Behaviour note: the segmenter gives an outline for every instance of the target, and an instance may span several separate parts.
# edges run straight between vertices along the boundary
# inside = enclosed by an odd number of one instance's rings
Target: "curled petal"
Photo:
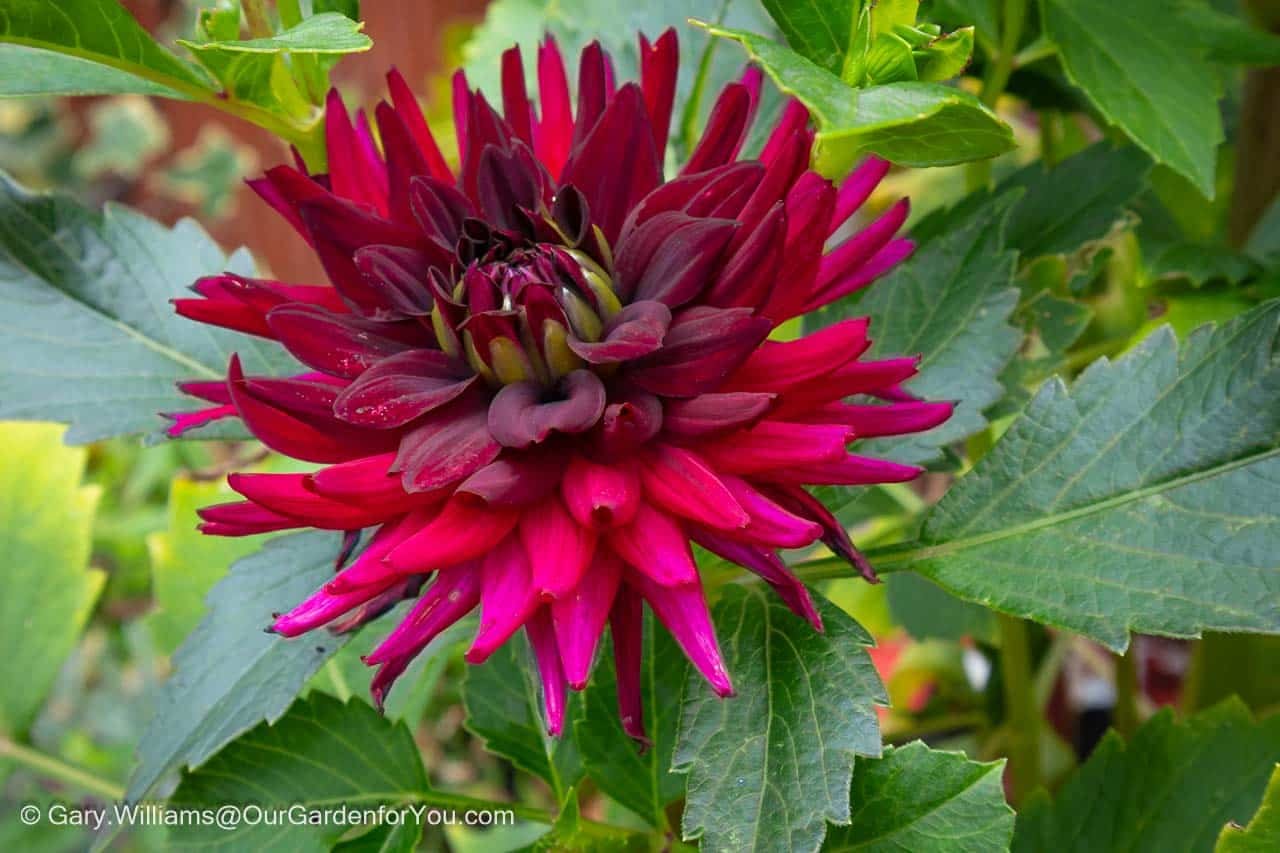
[[[473,386],[479,378],[463,364],[438,350],[419,349],[403,352],[383,360],[364,372],[335,398],[334,413],[347,422],[380,429],[400,427],[457,398]]]
[[[562,495],[571,515],[583,527],[599,530],[629,523],[635,515],[640,502],[641,488],[638,475],[634,467],[628,464],[606,465],[575,456],[570,462],[561,483]]]
[[[670,308],[660,302],[643,300],[629,304],[606,326],[603,339],[596,342],[569,338],[568,347],[584,360],[592,364],[609,364],[631,360],[648,354],[660,348],[671,322]]]
[[[562,398],[544,402],[545,388],[533,382],[518,383],[504,386],[493,399],[487,414],[488,430],[495,440],[504,446],[520,449],[545,441],[553,432],[569,434],[585,432],[598,422],[605,408],[606,398],[604,386],[595,374],[585,370],[576,370],[564,378],[557,387]]]

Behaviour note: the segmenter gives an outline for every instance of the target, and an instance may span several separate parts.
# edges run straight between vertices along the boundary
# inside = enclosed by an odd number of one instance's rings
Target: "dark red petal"
[[[762,306],[774,287],[781,266],[786,229],[785,205],[778,203],[754,229],[749,237],[730,253],[702,298],[705,303],[719,307],[749,307],[754,309]]]
[[[325,463],[340,462],[385,451],[390,437],[383,433],[347,426],[335,418],[323,419],[294,415],[260,399],[250,390],[244,377],[238,357],[232,356],[228,374],[229,389],[239,415],[254,436],[272,449],[289,456],[308,461]]]
[[[747,88],[737,83],[731,83],[722,89],[708,119],[706,128],[682,170],[683,174],[691,174],[719,166],[734,160],[745,138],[750,114],[750,95]]]
[[[606,60],[604,51],[598,41],[592,41],[581,51],[579,63],[577,108],[573,132],[573,146],[579,148],[596,126],[605,110],[608,99],[606,81]]]
[[[651,45],[642,33],[639,37],[639,46],[642,88],[644,92],[646,107],[652,123],[655,149],[659,152],[665,152],[674,100],[679,56],[676,30],[669,28]]]
[[[573,127],[567,74],[563,58],[554,40],[549,35],[538,48],[538,72],[541,115],[535,129],[535,151],[552,176],[558,179],[572,144]]]
[[[823,530],[822,542],[835,553],[847,560],[868,582],[877,583],[878,577],[870,564],[854,545],[847,531],[831,512],[815,497],[799,485],[770,487],[765,489],[770,497],[796,514],[809,518],[821,525]]]
[[[388,88],[395,108],[416,142],[429,167],[432,176],[443,181],[452,182],[453,176],[442,155],[415,96],[401,74],[393,68],[387,75]]]
[[[362,374],[338,396],[334,404],[334,413],[347,422],[380,429],[400,427],[455,399],[474,385],[479,378],[462,363],[438,350],[411,350],[382,360]]]
[[[532,120],[532,108],[528,98],[521,52],[518,46],[514,46],[503,52],[501,60],[501,86],[504,117],[515,135],[529,145],[533,145]]]
[[[334,193],[341,198],[369,206],[383,216],[387,215],[387,182],[385,172],[376,158],[376,152],[370,152],[353,125],[337,89],[331,89],[326,99],[325,118],[325,137],[330,182]]]
[[[836,191],[825,179],[813,172],[805,172],[793,185],[786,197],[787,235],[782,268],[786,271],[785,284],[780,281],[762,312],[779,322],[794,316],[806,302],[818,270],[835,201]]]
[[[581,190],[589,205],[593,220],[611,244],[615,243],[627,214],[642,198],[661,182],[661,162],[654,147],[652,131],[639,87],[628,83],[620,89],[590,133],[574,150],[564,168],[561,182],[572,184]]]
[[[628,375],[639,386],[661,396],[692,397],[715,390],[767,336],[773,325],[767,318],[754,316],[751,310],[746,308],[726,309],[698,306],[685,311],[672,322],[661,350],[638,361]]]
[[[642,390],[623,386],[612,390],[612,401],[606,405],[598,433],[594,436],[599,450],[608,458],[622,457],[645,444],[661,430],[663,423],[663,403],[658,397]]]
[[[421,250],[392,246],[375,245],[361,248],[354,255],[355,264],[373,290],[378,292],[381,300],[390,308],[392,313],[409,317],[423,317],[429,314],[434,302],[427,284],[431,271],[448,262],[443,252],[436,251],[429,254]]]
[[[738,227],[734,221],[722,219],[698,219],[679,212],[668,212],[657,215],[635,231],[629,240],[618,247],[615,284],[622,299],[655,300],[675,308],[697,297],[711,280],[713,268]]]
[[[409,343],[378,333],[384,329],[391,331],[391,325],[373,323],[348,314],[338,314],[320,307],[290,304],[272,310],[266,319],[276,338],[301,362],[312,368],[335,376],[355,377],[385,358],[410,349]]]
[[[507,385],[500,390],[489,406],[487,423],[489,431],[495,440],[507,447],[522,448],[545,441],[554,432],[572,434],[586,432],[598,422],[604,410],[606,398],[604,385],[596,375],[587,370],[576,370],[567,375],[556,387],[557,399],[543,401],[547,390],[537,383],[529,382]]]
[[[776,395],[765,393],[729,392],[704,394],[687,400],[674,400],[667,403],[664,416],[664,429],[683,438],[693,438],[711,435],[753,425],[770,410]]]
[[[410,202],[413,213],[419,225],[430,239],[451,251],[458,242],[464,220],[474,215],[474,208],[470,200],[452,185],[433,178],[416,178],[410,182]]]
[[[463,480],[494,460],[502,449],[488,431],[486,406],[480,395],[465,395],[430,414],[424,423],[407,433],[400,441],[398,454],[393,470],[403,472],[404,487],[411,492],[432,490]]]
[[[493,507],[510,507],[523,506],[536,502],[558,488],[560,477],[568,461],[567,454],[540,448],[527,454],[514,454],[509,451],[465,480],[456,490],[476,497]]]
[[[627,305],[606,327],[603,339],[597,342],[585,341],[570,337],[568,347],[576,354],[591,364],[608,364],[631,360],[658,350],[661,346],[671,322],[671,313],[669,308],[661,302],[642,300]]]

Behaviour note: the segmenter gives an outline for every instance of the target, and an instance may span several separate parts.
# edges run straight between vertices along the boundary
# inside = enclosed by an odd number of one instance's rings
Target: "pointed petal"
[[[476,506],[470,501],[454,498],[447,502],[437,516],[389,554],[386,562],[399,573],[417,573],[445,567],[481,557],[511,532],[519,518],[519,513],[514,511]]]
[[[659,443],[651,446],[640,464],[641,480],[647,498],[669,512],[715,529],[734,529],[747,526],[750,518],[710,466],[692,451],[666,444]]]
[[[564,668],[547,608],[541,608],[530,618],[525,627],[538,669],[543,691],[543,702],[548,734],[554,737],[560,735],[563,731],[567,694],[566,688],[567,684]]]
[[[267,316],[267,321],[276,337],[295,358],[313,369],[336,376],[354,377],[386,358],[412,348],[405,341],[379,334],[383,329],[390,330],[390,325],[370,322],[349,314],[339,314],[317,306],[287,304],[272,310]]]
[[[584,360],[592,364],[609,364],[632,360],[660,349],[671,322],[671,313],[669,308],[661,302],[642,300],[627,305],[606,327],[603,339],[597,342],[583,341],[571,336],[568,342],[569,348]]]
[[[558,598],[548,606],[553,620],[556,640],[569,684],[575,690],[583,690],[589,677],[597,648],[621,581],[622,565],[618,558],[607,550],[600,550],[592,561],[587,578],[568,594]]]
[[[701,546],[723,558],[744,567],[756,574],[772,587],[789,609],[808,622],[820,633],[824,630],[822,621],[807,589],[775,552],[728,539],[707,531],[694,532],[694,538]]]
[[[468,663],[477,664],[485,660],[527,621],[540,601],[532,584],[529,565],[523,548],[517,536],[508,536],[485,555],[481,570],[481,614],[479,628],[471,646],[464,656]]]
[[[406,351],[382,360],[364,372],[335,399],[334,413],[347,422],[380,429],[400,427],[456,399],[474,385],[479,379],[466,365],[437,350],[418,349]]]
[[[775,398],[775,394],[742,392],[706,393],[686,400],[671,400],[667,402],[663,422],[664,428],[669,432],[685,438],[694,438],[713,435],[753,425],[769,411]]]
[[[720,696],[732,696],[734,691],[729,675],[725,667],[701,585],[696,575],[691,582],[675,586],[659,585],[641,573],[632,572],[627,575],[627,582],[634,585],[681,647],[689,659]]]
[[[624,526],[612,528],[605,533],[605,540],[611,549],[639,573],[664,587],[695,582],[698,576],[687,536],[679,524],[671,516],[642,501],[631,522]]]
[[[641,387],[662,396],[693,397],[715,390],[741,364],[769,333],[773,324],[766,318],[754,316],[751,310],[746,308],[718,309],[703,305],[687,309],[674,319],[661,350],[637,361],[628,376]]]
[[[652,745],[644,730],[643,706],[641,688],[643,641],[643,601],[639,594],[624,582],[620,587],[609,615],[615,667],[619,713],[624,731],[644,748]]]

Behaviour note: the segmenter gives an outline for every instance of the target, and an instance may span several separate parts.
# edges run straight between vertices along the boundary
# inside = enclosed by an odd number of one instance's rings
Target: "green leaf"
[[[27,70],[14,79],[5,73],[4,94],[99,93],[127,91],[184,97],[199,96],[211,91],[204,76],[157,43],[115,0],[8,0],[0,18],[0,42],[35,48],[103,66],[100,73],[78,64],[49,58],[43,61],[43,70],[68,75],[66,82],[41,78]],[[139,78],[138,87],[125,89],[122,73]],[[12,58],[0,62],[0,70],[10,65]]]
[[[171,229],[124,207],[109,204],[102,213],[92,212],[64,196],[29,193],[0,172],[0,328],[6,341],[5,360],[0,367],[0,417],[68,422],[67,442],[84,443],[112,436],[154,430],[164,423],[157,413],[197,407],[173,385],[183,379],[222,379],[231,352],[239,351],[249,372],[279,372],[291,361],[277,345],[184,320],[173,312],[168,300],[183,295],[196,278],[228,269],[251,274],[247,253],[227,257],[195,222],[184,219]]]
[[[542,710],[541,689],[527,641],[522,638],[506,642],[482,665],[468,667],[462,689],[463,702],[467,713],[466,728],[483,740],[488,751],[508,758],[518,767],[547,781],[561,803],[582,775],[582,763],[574,742],[573,723],[577,701],[572,695],[567,710],[564,731],[559,738],[547,735]]]
[[[382,824],[355,838],[343,841],[332,848],[335,853],[411,853],[416,850],[421,839],[422,827],[413,819],[394,824]]]
[[[1273,771],[1258,811],[1245,827],[1229,824],[1223,828],[1214,849],[1216,853],[1271,853],[1280,847],[1280,764]]]
[[[1103,359],[1088,367],[1070,391],[1058,380],[1045,385],[992,451],[931,510],[918,543],[877,556],[879,566],[902,562],[962,597],[1007,612],[1088,635],[1118,651],[1127,647],[1129,631],[1188,637],[1205,630],[1280,632],[1280,521],[1275,512],[1280,505],[1280,406],[1280,301],[1272,301],[1219,327],[1201,327],[1179,349],[1172,331],[1164,327],[1114,363]]]
[[[231,538],[204,535],[197,530],[199,508],[237,498],[223,482],[199,482],[179,476],[172,482],[169,495],[167,530],[150,535],[147,540],[152,570],[152,593],[155,609],[146,618],[157,653],[171,655],[200,621],[205,611],[204,599],[209,591],[235,561],[258,550],[262,543],[258,537]]]
[[[840,75],[845,59],[845,53],[850,44],[852,28],[860,10],[861,2],[833,2],[829,0],[762,0],[763,4],[791,48],[817,65],[836,75]]]
[[[139,762],[128,785],[128,800],[143,799],[163,777],[179,767],[201,765],[221,747],[260,722],[278,720],[313,673],[347,640],[344,636],[320,635],[288,640],[264,632],[274,612],[289,610],[331,578],[340,538],[331,533],[309,532],[279,537],[268,542],[258,553],[234,563],[228,575],[209,593],[206,616],[172,657],[173,675],[164,683],[157,701],[157,709],[138,750]]]
[[[574,725],[574,733],[585,771],[603,792],[656,827],[666,827],[665,807],[685,793],[685,777],[670,772],[678,722],[680,695],[686,677],[687,663],[682,653],[666,631],[659,628],[650,614],[646,614],[641,689],[645,728],[653,745],[643,751],[625,733],[620,722],[616,696],[616,680],[610,654],[600,663],[583,695],[582,710]]]
[[[1162,0],[1133,0],[1123,5],[1104,0],[1041,0],[1042,25],[1046,36],[1054,42],[1070,80],[1082,89],[1105,118],[1127,132],[1150,155],[1191,180],[1208,197],[1213,197],[1217,147],[1225,138],[1217,105],[1219,93],[1214,73],[1198,55],[1193,36]]]
[[[1280,36],[1254,26],[1242,18],[1216,9],[1203,0],[1176,0],[1176,13],[1187,30],[1205,50],[1211,60],[1233,64],[1265,66],[1280,65]]]
[[[87,95],[136,94],[183,98],[183,94],[173,89],[123,70],[78,57],[12,43],[0,43],[0,97],[55,95]]]
[[[21,734],[30,725],[65,660],[78,641],[104,583],[105,574],[89,568],[92,525],[100,489],[80,485],[87,452],[62,445],[62,428],[51,424],[0,423],[0,440],[5,452],[0,458],[0,546],[5,562],[5,594],[0,597],[0,684],[0,733]]]
[[[875,706],[888,700],[865,648],[873,642],[864,629],[842,611],[819,596],[814,597],[826,629],[820,634],[759,585],[728,587],[714,610],[717,631],[738,694],[730,701],[721,700],[693,670],[687,682],[673,769],[689,773],[683,827],[685,839],[700,839],[703,851],[776,849],[814,852],[821,844],[829,822],[850,822],[849,789],[855,755],[879,755],[881,747]]]
[[[1086,763],[1060,788],[1052,801],[1043,795],[1028,802],[1018,816],[1012,850],[1016,853],[1093,853],[1100,850],[1209,851],[1227,821],[1244,822],[1255,812],[1280,751],[1280,715],[1256,723],[1243,705],[1233,699],[1178,724],[1171,710],[1164,709],[1140,728],[1128,744],[1112,731],[1103,740]]]
[[[1018,249],[1024,262],[1041,256],[1069,254],[1103,238],[1128,217],[1127,209],[1145,188],[1151,160],[1133,146],[1115,147],[1104,142],[1095,144],[1046,170],[1041,162],[1030,164],[1001,181],[993,191],[972,194],[956,206],[927,215],[911,231],[916,239],[926,241],[962,225],[970,217],[1002,199],[1006,193],[1021,188],[1023,192],[1009,218],[1006,241],[1010,248]]]
[[[1005,248],[1004,235],[1017,194],[1008,194],[967,221],[964,225],[925,243],[916,255],[867,290],[860,299],[842,303],[817,315],[816,323],[824,325],[840,316],[870,316],[873,347],[867,358],[921,354],[920,374],[907,385],[910,391],[926,399],[958,400],[955,412],[947,422],[927,432],[906,437],[865,441],[856,446],[860,453],[887,456],[905,462],[917,463],[935,460],[941,448],[984,429],[988,423],[981,412],[999,399],[1004,390],[996,378],[1020,345],[1021,335],[1008,321],[1019,299],[1012,280],[1017,255]],[[864,490],[844,487],[824,491],[844,496],[844,503]]]
[[[339,806],[378,813],[379,806],[402,809],[395,819],[420,832],[422,825],[409,808],[430,789],[411,731],[401,723],[389,723],[367,704],[355,701],[344,704],[323,694],[315,694],[296,703],[274,724],[261,723],[226,746],[200,768],[185,775],[169,802],[170,808],[215,809],[231,804],[256,805],[269,814],[278,809],[286,815],[337,815]],[[193,822],[171,827],[170,843],[188,850],[326,851],[352,827],[346,820],[296,820],[281,816],[275,821],[246,821],[230,829]],[[369,822],[355,819],[354,825]]]
[[[995,637],[996,627],[994,616],[990,610],[958,598],[913,572],[895,572],[884,578],[889,608],[894,620],[915,640],[937,639],[958,640],[966,636],[988,641]]]
[[[755,62],[759,63],[783,92],[797,97],[808,107],[820,128],[815,141],[815,169],[829,177],[844,176],[860,158],[872,153],[904,166],[920,167],[950,165],[996,156],[1015,148],[1011,129],[968,92],[934,83],[897,83],[857,90],[847,86],[840,78],[790,50],[753,33],[704,24],[709,33],[739,42]]]
[[[306,18],[295,26],[269,37],[246,40],[228,40],[201,42],[179,40],[180,44],[195,52],[244,53],[275,55],[284,53],[301,54],[347,54],[368,51],[372,46],[372,40],[362,32],[364,24],[335,12],[328,12]]]
[[[868,853],[983,853],[1007,849],[1014,825],[1014,814],[1004,800],[1001,777],[1004,761],[981,763],[968,760],[963,753],[932,750],[918,740],[901,748],[887,748],[882,758],[860,760],[855,768],[850,796],[853,806],[851,824],[831,829],[823,849],[827,851],[864,851]]]
[[[975,32],[973,27],[967,27],[955,31],[932,42],[928,46],[919,67],[919,79],[926,81],[945,81],[959,75],[968,65],[972,57],[974,46]]]

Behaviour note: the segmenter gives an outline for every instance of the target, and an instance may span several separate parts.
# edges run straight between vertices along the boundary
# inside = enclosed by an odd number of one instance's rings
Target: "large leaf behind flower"
[[[860,759],[855,768],[850,797],[853,807],[851,824],[830,829],[824,849],[828,851],[860,851],[864,853],[983,853],[1007,849],[1014,826],[1014,813],[1005,802],[1002,783],[1003,761],[983,763],[968,760],[963,753],[932,750],[919,740],[902,747],[888,748],[880,759]]]
[[[186,775],[169,801],[171,808],[216,809],[228,804],[257,805],[266,810],[282,810],[287,814],[336,812],[340,807],[377,812],[379,806],[404,808],[421,800],[430,788],[411,731],[402,723],[390,722],[361,700],[345,703],[321,693],[315,693],[293,705],[275,724],[261,723],[228,745],[202,767]],[[352,827],[340,821],[252,823],[248,820],[230,829],[213,826],[186,825],[173,828],[170,842],[186,850],[325,851]],[[422,828],[411,812],[404,812],[404,823],[416,839]]]
[[[139,746],[139,763],[129,783],[127,797],[132,801],[144,798],[164,776],[183,766],[199,766],[225,744],[264,720],[273,721],[284,713],[308,679],[347,639],[323,633],[289,640],[264,632],[274,613],[290,609],[333,576],[333,562],[339,550],[339,536],[330,533],[306,532],[273,539],[259,552],[235,563],[226,577],[209,593],[206,616],[172,657],[173,672],[161,689],[156,712]]]
[[[277,345],[189,321],[174,314],[169,300],[186,294],[196,278],[229,269],[251,274],[251,264],[245,252],[227,257],[198,225],[187,219],[170,228],[126,208],[111,204],[98,214],[63,196],[30,193],[0,172],[0,330],[5,338],[4,358],[0,365],[0,418],[59,421],[70,424],[66,439],[69,443],[84,443],[112,436],[153,430],[163,424],[157,413],[199,406],[173,386],[179,379],[222,379],[230,353],[238,350],[249,362],[247,372],[274,372],[291,361]]]
[[[1280,301],[1272,301],[1219,327],[1201,327],[1179,348],[1171,330],[1163,327],[1118,361],[1100,360],[1085,371],[1070,390],[1058,380],[1045,385],[993,450],[945,496],[926,519],[920,542],[878,556],[879,567],[904,563],[965,598],[1014,614],[1086,634],[1118,650],[1126,648],[1129,631],[1193,637],[1204,629],[1280,633],[1280,396]]]
[[[879,755],[881,747],[875,706],[888,700],[866,650],[873,640],[856,621],[818,595],[814,599],[826,627],[822,634],[787,609],[771,592],[755,584],[728,588],[714,609],[717,631],[737,695],[730,700],[717,697],[694,670],[686,684],[679,736],[673,760],[675,770],[689,773],[683,828],[685,838],[698,838],[704,851],[775,850],[811,851],[819,849],[830,822],[847,824],[851,817],[849,791],[856,755]]]
[[[1086,853],[1121,850],[1182,851],[1208,853],[1226,823],[1245,824],[1254,813],[1280,753],[1280,715],[1256,723],[1242,703],[1233,699],[1180,723],[1167,708],[1143,725],[1127,744],[1113,732],[1106,736],[1090,758],[1057,792],[1052,801],[1042,794],[1028,802],[1018,816],[1013,849],[1017,853]]]

